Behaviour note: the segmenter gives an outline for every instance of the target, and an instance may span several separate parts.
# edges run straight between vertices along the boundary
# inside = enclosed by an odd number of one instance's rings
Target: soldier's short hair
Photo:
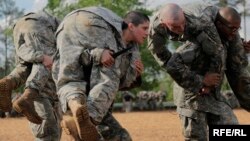
[[[125,15],[124,20],[126,23],[132,23],[136,26],[138,26],[138,25],[143,23],[147,21],[149,21],[149,17],[145,14],[139,11],[131,11],[129,12]]]

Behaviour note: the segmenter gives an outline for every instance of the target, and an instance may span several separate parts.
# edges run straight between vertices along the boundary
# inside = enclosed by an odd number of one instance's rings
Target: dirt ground
[[[167,141],[165,140],[172,141],[182,141],[183,139],[181,132],[180,123],[177,113],[173,110],[164,110],[166,111],[148,112],[142,112],[120,113],[114,113],[114,115],[117,119],[130,133],[134,141]],[[4,119],[0,119],[0,141],[33,141],[34,139],[29,129],[27,120],[24,118],[8,118]],[[250,113],[244,110],[240,109],[233,110],[234,111],[239,120],[240,124],[246,124],[250,125]],[[61,141],[67,141],[65,134],[63,133]]]

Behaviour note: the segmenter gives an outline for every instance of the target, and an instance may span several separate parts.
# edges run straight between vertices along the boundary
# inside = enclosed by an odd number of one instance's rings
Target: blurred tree
[[[3,43],[4,49],[4,55],[5,59],[4,68],[4,75],[6,75],[13,69],[14,65],[14,53],[13,55],[14,50],[12,38],[12,27],[15,19],[16,19],[21,15],[23,15],[23,10],[20,10],[16,5],[14,0],[1,0],[0,3],[0,20],[1,18],[4,22],[2,26],[1,24],[0,39],[1,43],[2,41],[1,48]],[[2,51],[1,53],[3,53]],[[9,51],[11,52],[8,52]]]

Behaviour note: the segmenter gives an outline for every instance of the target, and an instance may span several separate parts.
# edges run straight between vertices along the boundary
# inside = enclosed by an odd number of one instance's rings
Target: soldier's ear
[[[128,23],[128,29],[132,31],[133,31],[135,27],[133,23]]]

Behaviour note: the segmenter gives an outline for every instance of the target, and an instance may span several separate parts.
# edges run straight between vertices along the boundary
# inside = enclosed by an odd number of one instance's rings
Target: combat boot
[[[99,137],[99,135],[95,126],[91,121],[90,116],[89,116],[86,103],[84,105],[84,100],[79,97],[77,98],[70,99],[68,103],[69,107],[71,110],[77,129],[80,139],[82,139],[84,141],[97,141]]]
[[[34,102],[37,98],[39,95],[37,91],[38,90],[32,89],[26,88],[22,96],[17,99],[17,100],[13,102],[13,107],[17,112],[21,113],[31,122],[37,124],[41,124],[43,119],[39,116],[35,110],[34,103]]]
[[[72,116],[64,116],[62,122],[61,120],[61,125],[62,129],[66,135],[68,135],[69,140],[72,141],[82,141],[79,136],[78,133],[76,125],[74,120]]]
[[[11,98],[11,94],[12,90],[16,87],[16,83],[12,80],[5,77],[4,78],[0,80],[0,109],[5,112],[7,112],[11,111],[12,105]]]

